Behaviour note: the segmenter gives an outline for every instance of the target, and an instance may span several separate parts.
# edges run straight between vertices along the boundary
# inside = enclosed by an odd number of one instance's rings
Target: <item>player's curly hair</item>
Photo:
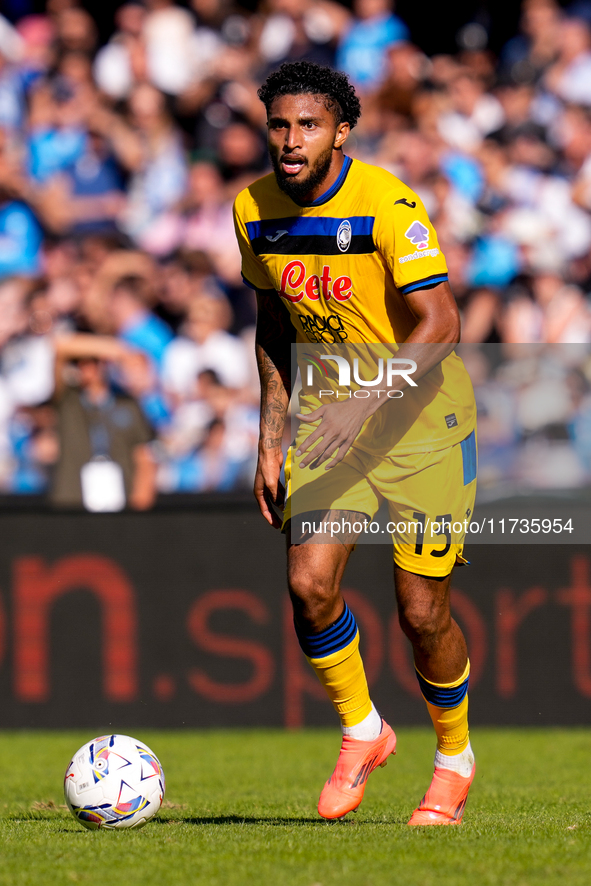
[[[333,70],[329,67],[306,61],[283,63],[278,70],[270,74],[258,91],[258,95],[268,111],[272,102],[277,96],[305,94],[318,95],[324,97],[327,108],[335,113],[337,123],[348,122],[352,130],[361,115],[360,103],[355,91],[346,74]]]

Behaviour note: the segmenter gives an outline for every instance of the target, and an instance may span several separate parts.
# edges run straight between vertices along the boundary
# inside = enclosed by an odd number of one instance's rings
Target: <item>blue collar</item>
[[[302,203],[295,201],[297,205],[304,208],[311,207],[315,207],[323,204],[329,201],[340,190],[344,183],[352,163],[352,158],[346,155],[345,154],[343,164],[337,180],[333,184],[325,193],[312,202],[308,203]]]

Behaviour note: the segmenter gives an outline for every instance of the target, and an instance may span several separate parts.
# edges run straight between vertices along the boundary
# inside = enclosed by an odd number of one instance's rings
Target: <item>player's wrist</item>
[[[366,420],[372,416],[380,407],[382,404],[381,398],[375,397],[364,398],[363,400],[357,400],[356,403],[360,415]]]
[[[263,438],[259,440],[258,449],[259,460],[275,460],[278,456],[282,456],[282,437],[278,437],[276,438]]]

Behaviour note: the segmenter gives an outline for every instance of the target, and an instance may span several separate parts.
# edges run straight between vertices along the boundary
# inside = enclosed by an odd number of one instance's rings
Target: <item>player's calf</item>
[[[371,701],[359,648],[359,634],[354,616],[346,605],[342,613],[334,623],[318,633],[308,634],[296,622],[296,629],[301,647],[339,715],[343,732],[342,746],[335,770],[325,785],[319,800],[319,813],[327,819],[340,818],[360,805],[369,774],[378,766],[383,765],[390,754],[395,752],[396,738],[390,727],[384,723]]]
[[[341,750],[335,770],[325,785],[319,801],[319,813],[326,818],[339,818],[356,808],[360,804],[369,774],[378,766],[384,765],[388,756],[395,751],[396,738],[389,726],[383,722],[371,700],[359,648],[359,633],[354,616],[342,599],[338,588],[344,565],[350,551],[343,547],[324,546],[290,548],[290,592],[294,603],[296,631],[300,645],[340,718],[343,735]],[[342,611],[327,624],[327,614],[334,603]],[[324,558],[328,569],[323,574],[318,561]]]

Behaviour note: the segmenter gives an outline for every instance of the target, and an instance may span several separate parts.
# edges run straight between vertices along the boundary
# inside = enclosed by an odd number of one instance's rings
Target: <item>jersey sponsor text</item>
[[[307,275],[307,268],[302,260],[291,260],[284,268],[281,275],[280,296],[293,303],[298,303],[305,297],[313,301],[318,301],[321,297],[327,301],[333,298],[340,302],[349,300],[353,294],[351,277],[341,276],[333,280],[330,274],[330,266],[324,265],[320,276],[315,274]],[[304,287],[296,292],[300,286]]]

